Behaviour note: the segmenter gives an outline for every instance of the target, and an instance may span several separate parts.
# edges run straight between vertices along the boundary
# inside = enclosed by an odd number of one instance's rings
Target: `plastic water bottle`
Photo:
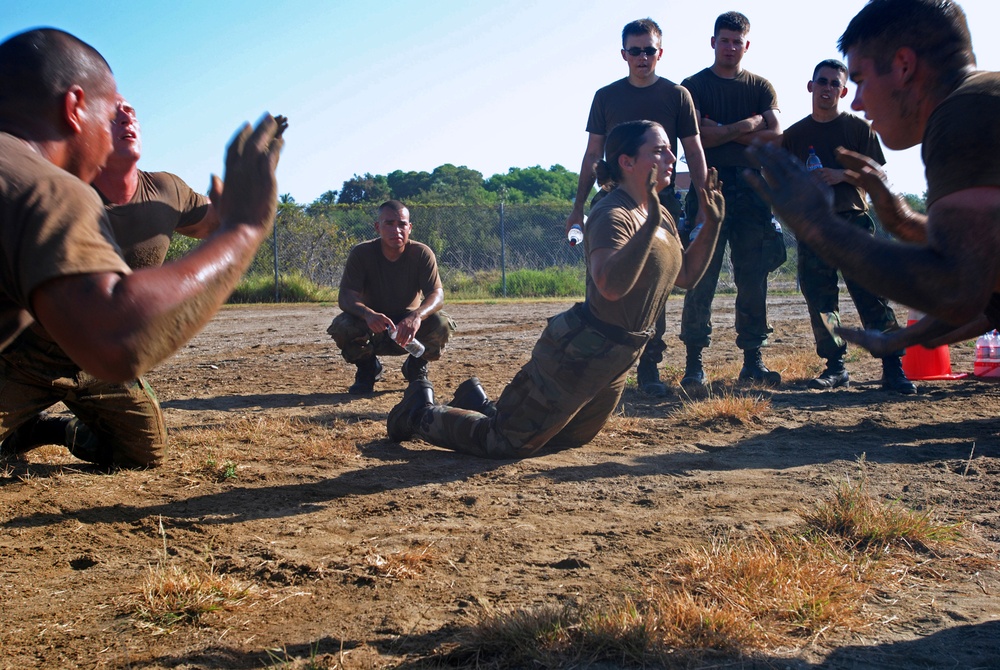
[[[587,218],[585,214],[582,218],[582,224],[574,224],[567,233],[567,240],[570,246],[572,247],[583,242],[584,236],[583,226],[586,225]]]
[[[584,235],[582,227],[578,224],[574,224],[569,230],[567,235],[567,239],[570,246],[575,246],[583,241]]]
[[[1000,334],[996,330],[979,336],[976,345],[976,354],[974,366],[974,375],[981,377],[1000,377]]]
[[[823,166],[820,160],[816,154],[813,146],[809,146],[809,152],[805,164],[806,170],[811,172],[811,171],[822,168]]]
[[[405,345],[402,345],[405,350],[414,357],[418,358],[422,357],[426,349],[424,345],[415,338]],[[396,340],[397,331],[394,327],[390,332],[391,339]]]

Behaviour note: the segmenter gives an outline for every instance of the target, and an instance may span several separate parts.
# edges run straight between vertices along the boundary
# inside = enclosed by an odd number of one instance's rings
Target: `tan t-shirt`
[[[175,230],[196,224],[202,220],[208,211],[208,198],[193,191],[185,182],[175,175],[165,172],[146,172],[138,170],[138,187],[130,202],[123,205],[111,205],[102,195],[114,236],[128,265],[133,269],[161,266],[164,260]]]
[[[427,295],[442,287],[434,253],[430,248],[419,242],[409,241],[401,257],[396,261],[388,261],[381,250],[381,239],[376,239],[356,245],[350,252],[339,288],[353,290],[361,294],[363,303],[370,308],[385,314],[395,321],[402,318],[419,306]]]
[[[584,242],[587,261],[586,298],[592,314],[600,320],[634,332],[642,332],[651,327],[668,298],[680,269],[683,258],[682,246],[672,219],[666,209],[661,206],[662,223],[639,277],[631,291],[617,301],[610,301],[602,297],[595,285],[590,270],[590,256],[593,251],[604,248],[620,249],[631,239],[646,220],[644,212],[623,189],[617,188],[596,205],[586,225]]]
[[[804,163],[808,157],[810,147],[814,148],[816,154],[825,168],[844,169],[835,152],[837,147],[842,147],[869,157],[881,165],[886,164],[881,146],[876,135],[863,119],[843,111],[839,116],[829,122],[818,122],[810,115],[797,122],[785,130],[782,135],[782,143],[784,148]],[[865,191],[845,181],[834,185],[834,211],[839,213],[864,212],[868,209]]]
[[[32,291],[46,281],[68,275],[112,272],[127,274],[130,270],[119,254],[100,200],[95,190],[71,174],[55,166],[18,138],[0,131],[0,350],[4,350],[33,319],[30,313]]]
[[[587,132],[597,135],[607,136],[615,126],[627,121],[648,120],[657,122],[664,128],[674,154],[679,156],[678,139],[699,135],[698,119],[690,93],[684,88],[661,76],[653,85],[641,88],[632,85],[624,78],[598,90],[594,96],[586,128]]]

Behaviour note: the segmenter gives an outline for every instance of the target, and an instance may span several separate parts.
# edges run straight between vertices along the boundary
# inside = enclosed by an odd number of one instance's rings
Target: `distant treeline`
[[[514,204],[558,204],[573,203],[577,188],[578,175],[557,164],[546,170],[539,166],[524,168],[511,167],[507,173],[484,178],[482,173],[464,166],[446,164],[435,168],[432,172],[396,170],[387,175],[357,174],[343,183],[341,189],[326,191],[312,205],[325,206],[336,204],[378,204],[390,199],[397,199],[409,204],[446,204],[479,205],[503,202]],[[284,196],[282,202],[295,202],[290,197]]]

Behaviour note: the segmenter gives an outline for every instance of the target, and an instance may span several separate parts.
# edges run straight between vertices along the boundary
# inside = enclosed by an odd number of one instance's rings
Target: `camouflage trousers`
[[[626,376],[649,337],[649,333],[609,332],[608,328],[598,328],[580,304],[550,319],[534,348],[530,359],[507,386],[496,402],[496,415],[490,418],[475,412],[437,405],[425,412],[415,434],[429,443],[463,453],[488,458],[523,458],[533,456],[546,445],[559,449],[580,446],[592,440],[602,428],[617,406],[625,386]]]
[[[405,356],[408,352],[392,340],[387,330],[376,334],[371,331],[364,320],[343,311],[335,317],[326,332],[333,338],[345,361],[355,364],[369,360],[375,356]],[[415,338],[427,348],[422,358],[428,361],[439,360],[452,332],[457,329],[455,322],[442,310],[423,320]],[[406,314],[396,316],[388,315],[397,324]]]
[[[735,313],[736,344],[741,349],[755,349],[765,345],[772,330],[767,318],[767,275],[785,258],[776,258],[775,254],[784,251],[783,241],[774,228],[770,208],[746,182],[741,173],[742,168],[722,168],[720,172],[726,206],[726,212],[715,251],[703,276],[696,286],[685,293],[680,338],[689,348],[706,348],[711,344],[712,324],[712,307],[727,245],[729,246],[736,290]],[[698,209],[697,198],[688,197],[685,204],[689,221],[694,222]]]
[[[68,447],[98,439],[97,452],[99,464],[126,467],[156,466],[163,460],[167,446],[167,435],[163,415],[154,391],[142,377],[127,383],[113,383],[100,380],[81,370],[57,345],[39,336],[29,329],[0,355],[0,439],[4,439],[20,426],[35,419],[41,412],[62,401],[81,423],[64,445]]]
[[[800,288],[807,305],[810,321],[816,344],[816,351],[819,356],[828,360],[842,359],[847,349],[846,344],[838,344],[826,326],[822,314],[833,313],[836,324],[840,321],[839,304],[838,270],[825,262],[807,246],[800,242],[798,246],[798,275]],[[874,294],[846,276],[844,281],[865,328],[882,331],[898,329],[899,325],[894,311],[885,299]],[[844,220],[873,234],[875,230],[874,222],[866,212],[839,213]],[[900,351],[892,354],[898,356],[904,353]]]

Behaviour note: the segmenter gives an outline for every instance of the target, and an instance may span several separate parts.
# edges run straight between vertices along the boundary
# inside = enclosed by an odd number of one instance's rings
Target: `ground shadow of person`
[[[978,623],[953,627],[916,639],[865,646],[845,646],[836,650],[820,663],[811,667],[820,668],[838,668],[899,670],[917,668],[1000,668],[1000,619]]]

